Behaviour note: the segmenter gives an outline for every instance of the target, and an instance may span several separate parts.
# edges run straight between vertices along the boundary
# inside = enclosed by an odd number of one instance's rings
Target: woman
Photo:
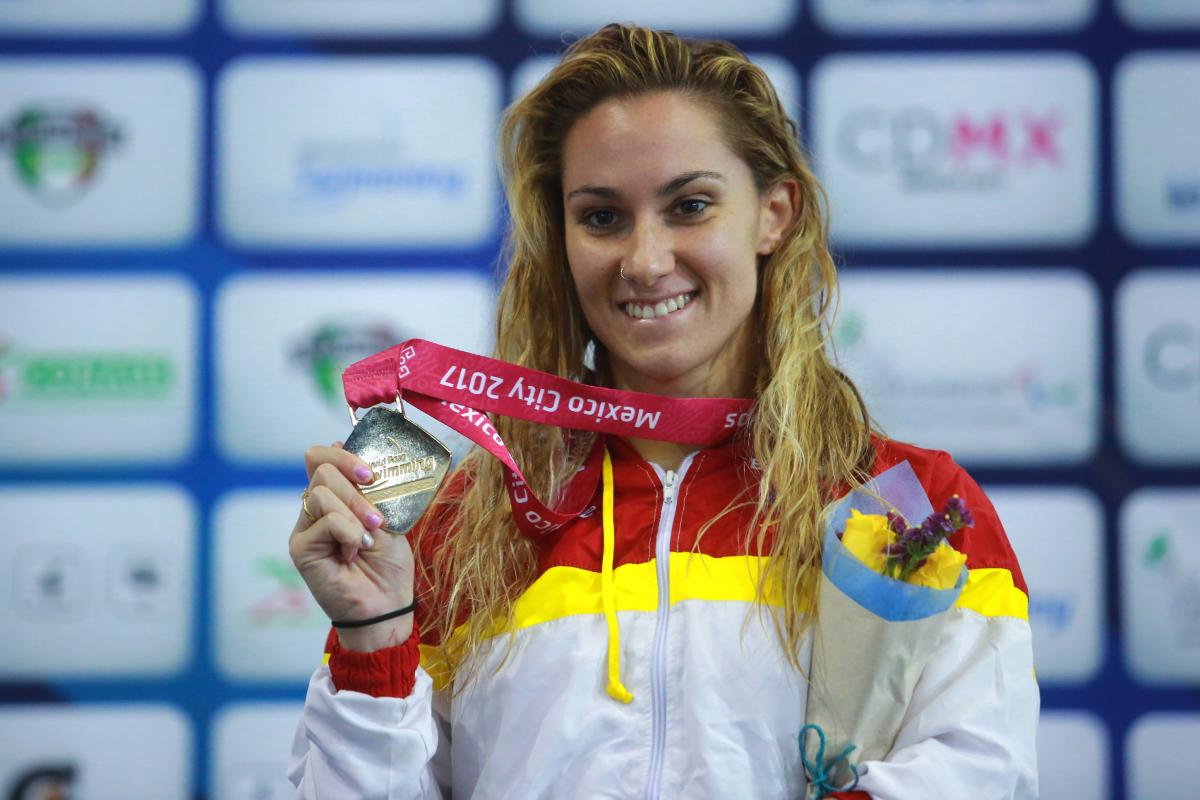
[[[496,425],[540,497],[561,499],[583,459],[600,447],[612,468],[592,507],[607,493],[616,503],[540,537],[519,534],[505,501],[505,475],[497,461],[476,448],[414,532],[417,560],[405,538],[378,533],[381,518],[355,488],[373,478],[366,465],[338,447],[311,447],[305,458],[311,481],[291,542],[292,558],[330,619],[360,621],[401,611],[419,594],[419,610],[330,635],[330,662],[312,678],[291,777],[308,797],[577,797],[801,797],[805,780],[796,741],[804,721],[810,622],[821,565],[822,510],[850,487],[908,459],[935,505],[956,492],[974,509],[975,528],[952,539],[974,570],[1002,571],[1017,594],[1025,587],[996,515],[976,484],[945,455],[875,436],[855,389],[827,359],[826,340],[836,275],[827,247],[820,189],[802,158],[794,130],[765,75],[732,46],[637,28],[610,26],[575,43],[542,83],[508,110],[501,133],[501,160],[512,218],[508,274],[498,303],[497,358],[589,383],[666,396],[755,398],[749,428],[726,443],[702,449],[634,437],[584,436],[501,418]],[[955,797],[1020,798],[1036,796],[1034,735],[1038,706],[1028,622],[972,591],[969,582],[914,693],[895,747],[886,760],[864,763],[855,798]]]

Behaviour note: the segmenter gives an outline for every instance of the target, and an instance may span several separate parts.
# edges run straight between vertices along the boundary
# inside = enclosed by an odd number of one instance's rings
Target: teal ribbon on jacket
[[[810,723],[803,726],[798,736],[798,741],[802,762],[809,785],[809,794],[819,799],[833,792],[851,791],[857,786],[859,775],[856,765],[848,761],[849,754],[856,749],[856,744],[849,744],[837,755],[827,761],[825,757],[826,743],[826,734],[819,725]],[[840,787],[833,785],[830,773],[844,760],[853,774],[853,779],[848,785]],[[814,760],[808,757],[806,745],[806,736],[811,729],[818,737],[817,751]]]

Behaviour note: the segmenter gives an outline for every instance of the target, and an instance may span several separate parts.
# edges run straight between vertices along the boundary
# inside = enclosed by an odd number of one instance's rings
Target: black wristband
[[[411,604],[403,608],[378,616],[364,620],[350,621],[331,621],[333,628],[358,628],[367,626],[395,618],[412,612],[416,609],[417,605],[415,597]]]

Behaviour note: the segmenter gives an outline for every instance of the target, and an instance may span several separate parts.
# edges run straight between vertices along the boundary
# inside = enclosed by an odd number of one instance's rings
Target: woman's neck
[[[658,465],[665,470],[677,471],[685,458],[697,449],[695,445],[687,445],[655,440],[630,438],[626,439],[642,459]]]

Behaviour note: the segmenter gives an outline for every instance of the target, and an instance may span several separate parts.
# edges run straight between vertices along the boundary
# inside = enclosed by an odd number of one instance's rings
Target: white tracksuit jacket
[[[619,677],[634,699],[626,705],[607,694],[609,637],[603,606],[601,514],[589,514],[541,540],[541,575],[516,603],[514,648],[502,634],[481,655],[479,677],[454,698],[451,686],[436,686],[438,643],[422,642],[416,668],[416,641],[368,656],[336,651],[312,678],[288,773],[301,798],[803,798],[806,786],[796,738],[805,720],[806,681],[786,664],[771,624],[754,603],[762,558],[745,555],[749,510],[727,514],[697,541],[697,530],[756,476],[735,444],[698,451],[673,474],[641,460],[627,443],[610,437],[616,504],[612,594],[619,623]],[[950,539],[968,558],[969,580],[916,687],[895,746],[884,760],[863,762],[857,792],[837,796],[879,800],[1024,800],[1037,797],[1035,734],[1039,708],[1024,580],[994,510],[975,482],[945,454],[880,438],[876,472],[908,459],[936,508],[957,492],[974,512],[975,525]]]

